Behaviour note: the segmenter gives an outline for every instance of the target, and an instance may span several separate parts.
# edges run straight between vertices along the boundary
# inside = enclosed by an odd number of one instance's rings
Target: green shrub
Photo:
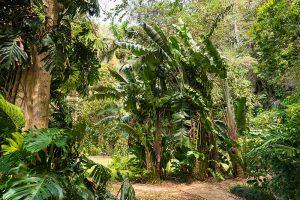
[[[299,135],[300,131],[300,103],[299,92],[294,95],[286,99],[281,105],[285,107],[278,111],[278,123],[264,132],[266,132],[265,136],[261,138],[262,141],[258,143],[256,147],[251,150],[248,154],[248,168],[252,169],[256,175],[251,172],[250,176],[257,178],[257,175],[262,176],[270,176],[270,178],[263,181],[260,186],[267,189],[271,189],[274,193],[284,197],[287,199],[300,199],[300,139]],[[259,175],[255,169],[261,170]],[[254,184],[258,184],[254,182]]]
[[[237,186],[233,186],[230,190],[231,193],[235,195],[246,199],[247,200],[275,200],[275,198],[266,192],[254,187],[239,185],[235,185]]]

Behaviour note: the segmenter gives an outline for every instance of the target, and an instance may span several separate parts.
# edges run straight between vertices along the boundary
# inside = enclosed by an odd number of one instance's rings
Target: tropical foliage
[[[247,184],[232,187],[231,192],[246,199],[300,199],[299,129],[300,125],[299,107],[299,67],[300,61],[299,30],[300,0],[215,0],[211,1],[201,0],[128,0],[116,1],[80,0],[8,0],[0,2],[0,199],[14,200],[31,199],[135,199],[135,193],[129,181],[154,181],[167,180],[186,181],[213,178],[219,181],[236,177],[247,179]],[[102,155],[110,156],[111,163],[105,166],[89,159],[91,155],[96,156]],[[111,178],[122,182],[120,190],[112,194],[109,185]],[[106,2],[111,5],[102,6]]]
[[[197,44],[193,39],[186,25],[181,20],[179,25],[174,27],[178,34],[167,37],[158,26],[151,27],[146,24],[142,27],[144,32],[137,35],[146,35],[135,38],[128,42],[121,41],[115,42],[119,47],[127,49],[133,54],[131,59],[121,68],[121,73],[111,69],[109,70],[112,76],[119,82],[117,86],[104,87],[100,86],[96,88],[94,96],[99,98],[108,97],[120,99],[124,102],[124,109],[127,113],[124,117],[112,116],[105,117],[101,122],[111,119],[119,120],[119,127],[128,133],[132,152],[143,164],[146,169],[154,171],[157,177],[166,177],[165,171],[168,163],[174,158],[179,160],[188,173],[195,173],[203,177],[208,173],[208,168],[217,169],[218,158],[217,141],[213,120],[210,116],[213,102],[211,96],[213,78],[226,78],[226,65],[210,40],[213,30],[203,37],[201,44]],[[184,157],[190,155],[190,161],[181,162]],[[141,44],[134,43],[134,41],[148,41]],[[207,142],[204,138],[210,138]]]
[[[20,133],[16,132],[7,134],[6,142],[2,141],[1,151],[0,164],[0,178],[1,182],[0,189],[0,199],[6,200],[29,199],[74,199],[119,199],[106,191],[107,184],[111,177],[109,169],[88,159],[87,157],[81,154],[78,150],[82,144],[84,137],[80,131],[79,127],[75,127],[71,130],[55,129],[33,129],[27,133]],[[125,180],[120,191],[120,199],[134,199],[134,192],[130,184]],[[17,107],[8,103],[3,100],[12,110],[19,111]],[[24,117],[19,114],[20,122],[24,121]],[[10,123],[8,126],[2,126],[9,128]],[[2,119],[1,122],[7,121]]]

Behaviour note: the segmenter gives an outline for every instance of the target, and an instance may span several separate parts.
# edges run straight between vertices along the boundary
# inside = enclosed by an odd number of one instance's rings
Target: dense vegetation
[[[0,1],[0,200],[35,199],[136,199],[129,181],[148,181],[173,180],[180,181],[214,179],[218,181],[235,177],[247,179],[247,186],[234,186],[231,192],[248,199],[273,199],[277,197],[294,200],[300,199],[300,91],[299,87],[300,65],[300,0],[255,0],[225,1],[188,0],[121,1],[110,10],[105,10],[97,0],[34,0]],[[112,156],[112,163],[107,167],[88,159],[94,155]],[[119,193],[115,196],[108,191],[108,183],[112,178],[123,182]],[[106,18],[107,25],[96,24],[99,17]]]

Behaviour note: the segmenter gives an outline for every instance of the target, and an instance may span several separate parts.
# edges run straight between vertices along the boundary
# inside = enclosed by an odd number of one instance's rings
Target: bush
[[[287,99],[282,103],[283,109],[279,111],[277,115],[279,120],[277,124],[267,130],[265,137],[261,138],[263,140],[253,150],[248,153],[248,160],[252,161],[248,163],[250,169],[262,169],[260,176],[270,176],[270,180],[266,179],[261,184],[261,186],[267,189],[271,189],[274,193],[284,197],[287,199],[300,199],[300,139],[299,135],[300,129],[300,111],[299,92],[298,94]],[[252,173],[250,176],[254,176]]]
[[[230,190],[231,193],[235,195],[246,199],[247,200],[275,200],[275,198],[269,194],[264,191],[261,190],[257,188],[248,186],[236,185],[237,186],[233,186]]]

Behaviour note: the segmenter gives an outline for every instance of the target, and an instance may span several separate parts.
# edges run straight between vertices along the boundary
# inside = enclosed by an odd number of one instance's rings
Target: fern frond
[[[20,133],[16,132],[11,134],[13,138],[6,138],[6,139],[9,144],[7,145],[3,145],[1,146],[2,150],[4,152],[4,156],[5,155],[18,151],[20,151],[22,149],[23,145],[23,138],[24,138]]]
[[[5,131],[15,131],[21,129],[25,124],[25,120],[24,115],[20,108],[6,101],[2,95],[0,93],[0,130]]]

